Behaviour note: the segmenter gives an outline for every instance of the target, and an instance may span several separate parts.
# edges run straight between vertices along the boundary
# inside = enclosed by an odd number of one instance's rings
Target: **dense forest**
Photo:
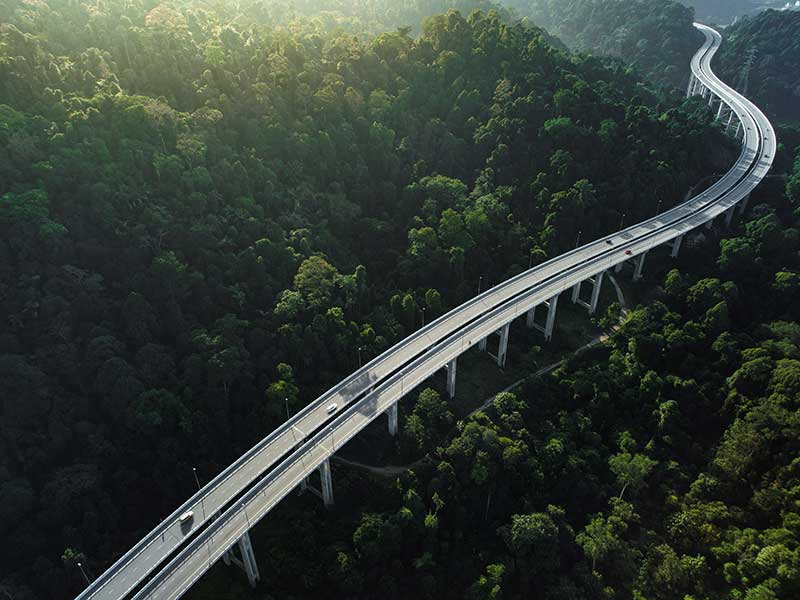
[[[454,426],[452,407],[430,388],[418,393],[404,423],[404,443],[430,455],[429,465],[420,465],[369,496],[371,509],[335,534],[325,533],[331,518],[320,509],[287,509],[305,539],[301,548],[286,543],[267,553],[263,563],[278,598],[310,551],[326,565],[308,572],[304,580],[308,597],[465,598],[477,600],[509,598],[576,599],[590,598],[787,600],[800,595],[800,324],[800,150],[784,193],[772,184],[735,229],[718,237],[713,233],[674,263],[665,258],[650,279],[653,292],[646,305],[633,309],[608,344],[573,358],[552,374],[530,379],[519,393],[501,393],[487,409]],[[202,585],[191,597],[213,598]],[[618,307],[611,306],[608,316],[616,320]]]
[[[694,9],[697,18],[703,22],[712,23],[717,23],[721,25],[727,25],[733,22],[736,18],[753,12],[756,8],[756,0],[679,0],[681,3]]]
[[[608,0],[601,2],[590,0],[506,0],[505,4],[514,8],[518,14],[527,16],[535,23],[557,36],[574,50],[591,52],[618,58],[625,64],[634,68],[650,80],[660,85],[684,88],[687,80],[686,66],[703,38],[692,26],[694,19],[692,11],[678,2],[670,0]]]
[[[725,41],[719,54],[719,75],[751,97],[770,116],[780,121],[800,121],[800,71],[797,67],[800,54],[800,11],[784,11],[766,10],[755,16],[744,18],[725,30]]]
[[[71,597],[84,586],[78,560],[95,576],[195,490],[194,466],[202,483],[356,366],[487,285],[679,201],[695,181],[730,164],[737,148],[714,127],[703,102],[654,91],[621,61],[570,53],[544,30],[484,1],[287,2],[11,0],[0,4],[0,534],[0,592],[16,600]],[[718,443],[739,420],[750,424],[777,388],[791,410],[795,305],[754,301],[763,285],[797,300],[796,240],[789,203],[798,204],[800,162],[784,199],[752,212],[758,217],[720,252],[718,281],[703,284],[699,265],[671,277],[660,303],[636,311],[608,347],[494,406],[453,433],[447,408],[434,392],[424,392],[404,424],[404,447],[415,456],[430,452],[439,465],[434,472],[405,476],[355,523],[338,522],[339,538],[317,546],[337,567],[313,571],[292,541],[319,515],[290,515],[299,528],[260,560],[285,595],[338,597],[387,591],[383,597],[625,597],[658,598],[663,580],[688,594],[698,580],[714,599],[728,589],[767,586],[752,599],[778,597],[793,586],[794,526],[789,493],[753,509],[750,497],[717,499],[735,485],[714,467]],[[752,463],[752,490],[790,489],[790,426],[774,426],[787,462]],[[653,77],[652,64],[678,65],[692,45],[676,31],[663,39],[670,57],[635,40],[637,63]],[[729,512],[718,518],[719,540],[706,531],[702,505],[718,502]],[[675,356],[713,356],[704,380]],[[736,547],[770,546],[764,558],[739,564]],[[662,22],[644,11],[629,24],[634,37]],[[735,373],[763,357],[739,391]],[[608,43],[581,28],[587,50]],[[731,269],[742,263],[749,278],[741,284]],[[686,509],[685,529],[669,529]]]

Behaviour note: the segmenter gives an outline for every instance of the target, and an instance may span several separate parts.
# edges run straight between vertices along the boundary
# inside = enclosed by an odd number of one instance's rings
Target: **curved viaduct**
[[[708,226],[722,214],[729,225],[738,206],[743,213],[750,193],[769,172],[776,149],[775,133],[769,121],[756,106],[716,77],[709,66],[722,41],[720,34],[707,26],[694,24],[707,38],[692,60],[687,95],[702,95],[725,129],[742,142],[741,153],[731,169],[709,189],[666,212],[564,254],[493,287],[422,328],[344,379],[279,427],[208,483],[116,562],[78,596],[76,600],[177,599],[219,559],[241,565],[253,586],[260,577],[248,531],[296,486],[306,488],[309,475],[318,469],[321,477],[321,495],[326,505],[334,503],[329,458],[343,445],[381,414],[388,413],[390,434],[397,432],[397,402],[407,393],[441,368],[446,368],[448,393],[455,394],[457,358],[475,345],[485,351],[488,337],[499,333],[498,352],[493,356],[502,367],[505,363],[510,322],[525,315],[527,325],[541,330],[548,341],[552,336],[559,297],[569,289],[572,300],[595,312],[604,275],[610,269],[620,270],[626,262],[633,262],[634,278],[640,278],[647,252],[662,245],[670,245],[672,256],[677,256],[685,235],[704,224]],[[581,300],[581,287],[588,282],[592,288],[588,301]],[[547,311],[540,325],[536,319],[537,306]],[[182,525],[179,517],[190,510],[194,517]],[[238,558],[232,550],[237,544],[240,550]],[[328,409],[333,403],[338,406],[330,415]]]

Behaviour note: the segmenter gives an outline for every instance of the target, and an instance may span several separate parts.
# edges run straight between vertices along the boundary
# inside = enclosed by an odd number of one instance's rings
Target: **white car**
[[[187,511],[180,515],[178,520],[181,525],[183,525],[193,520],[193,511]]]
[[[334,413],[337,409],[338,408],[338,404],[334,403],[327,407],[327,413],[330,414]]]

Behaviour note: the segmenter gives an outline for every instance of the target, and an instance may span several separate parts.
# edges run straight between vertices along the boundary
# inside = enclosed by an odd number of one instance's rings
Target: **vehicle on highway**
[[[331,414],[337,410],[338,406],[337,402],[332,404],[327,407],[327,413],[330,414]]]
[[[187,511],[180,515],[178,520],[181,525],[183,525],[193,520],[194,516],[194,515],[193,511]]]
[[[630,249],[626,249],[624,253],[627,255],[632,255],[632,251]]]

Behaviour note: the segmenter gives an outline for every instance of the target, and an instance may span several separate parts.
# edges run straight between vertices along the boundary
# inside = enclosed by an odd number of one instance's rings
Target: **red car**
[[[625,250],[625,254],[628,255],[632,255],[632,251],[630,249],[626,249],[628,250]]]

